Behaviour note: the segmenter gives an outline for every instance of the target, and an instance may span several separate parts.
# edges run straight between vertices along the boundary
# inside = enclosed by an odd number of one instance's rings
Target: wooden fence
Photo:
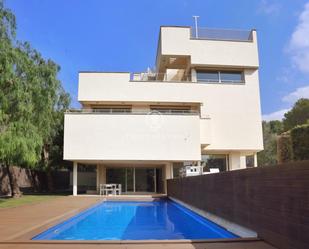
[[[279,248],[285,249],[296,248],[309,248],[309,161],[300,161],[273,166],[252,168],[206,175],[173,179],[168,180],[168,195],[190,205],[256,231],[259,237]]]

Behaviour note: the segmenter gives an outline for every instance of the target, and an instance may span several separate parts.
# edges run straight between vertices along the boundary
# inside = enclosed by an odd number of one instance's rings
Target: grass
[[[22,197],[18,198],[0,198],[0,209],[3,208],[9,208],[16,207],[24,205],[36,203],[45,201],[53,199],[58,197],[62,195],[49,195],[45,194],[41,195],[40,194],[36,194],[34,195],[23,195]]]

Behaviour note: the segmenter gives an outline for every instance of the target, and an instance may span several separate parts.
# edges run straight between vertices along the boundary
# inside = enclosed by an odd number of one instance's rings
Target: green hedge
[[[291,140],[290,133],[288,132],[282,134],[277,137],[277,157],[278,163],[283,163],[291,161],[293,161],[293,152],[291,144]]]
[[[290,130],[291,144],[291,145],[293,152],[293,159],[296,160],[305,160],[309,159],[309,124],[304,124],[306,125],[297,126],[294,128]]]

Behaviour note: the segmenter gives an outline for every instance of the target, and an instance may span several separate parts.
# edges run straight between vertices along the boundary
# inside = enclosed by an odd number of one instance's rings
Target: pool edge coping
[[[193,240],[188,240],[184,239],[174,240],[28,240],[0,241],[0,245],[11,244],[67,244],[85,244],[83,245],[90,244],[163,244],[161,243],[168,244],[174,244],[197,243],[228,243],[249,242],[253,242],[264,241],[258,238],[232,238],[228,239],[215,239]]]
[[[250,229],[233,222],[227,220],[223,218],[195,207],[175,198],[169,196],[168,198],[173,201],[185,207],[190,210],[207,219],[222,227],[228,231],[238,236],[243,239],[246,238],[250,238],[255,239],[253,238],[258,238],[258,234],[254,231]]]

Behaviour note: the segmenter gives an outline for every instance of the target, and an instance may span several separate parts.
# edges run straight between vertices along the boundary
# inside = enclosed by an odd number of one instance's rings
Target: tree
[[[282,133],[284,129],[283,128],[283,123],[281,121],[277,120],[272,120],[268,122],[269,128],[271,133],[276,134],[277,134],[277,135]]]
[[[293,159],[296,160],[309,160],[309,124],[303,124],[305,125],[301,125],[297,126],[290,130],[290,134],[291,140],[290,138],[291,144],[291,148],[293,152]]]
[[[15,197],[21,195],[12,166],[15,165],[34,168],[38,166],[44,147],[51,142],[57,132],[56,130],[59,125],[59,112],[61,112],[69,100],[68,96],[64,91],[57,77],[60,67],[50,60],[46,60],[35,50],[31,48],[30,44],[17,41],[15,37],[16,27],[15,17],[10,10],[4,8],[3,1],[0,0],[0,109],[0,161],[7,169],[10,181],[12,196]]]
[[[286,131],[291,129],[298,125],[306,124],[308,122],[309,118],[309,99],[301,98],[296,102],[291,110],[286,113],[285,113],[283,121],[284,129]]]
[[[60,164],[64,165],[63,156],[63,145],[64,123],[64,111],[69,108],[70,103],[70,99],[69,95],[60,89],[60,92],[58,93],[59,99],[55,108],[52,114],[52,119],[50,120],[51,124],[51,131],[46,138],[45,138],[41,156],[41,165],[47,174],[47,183],[49,191],[54,191],[54,186],[51,173],[52,169],[60,165]]]
[[[282,127],[280,126],[282,126],[280,121],[272,121],[268,122],[264,121],[262,123],[263,132],[263,136],[264,150],[258,153],[257,156],[258,160],[258,164],[262,166],[267,165],[272,165],[277,163],[277,144],[276,139],[277,141],[277,135],[281,133]]]

